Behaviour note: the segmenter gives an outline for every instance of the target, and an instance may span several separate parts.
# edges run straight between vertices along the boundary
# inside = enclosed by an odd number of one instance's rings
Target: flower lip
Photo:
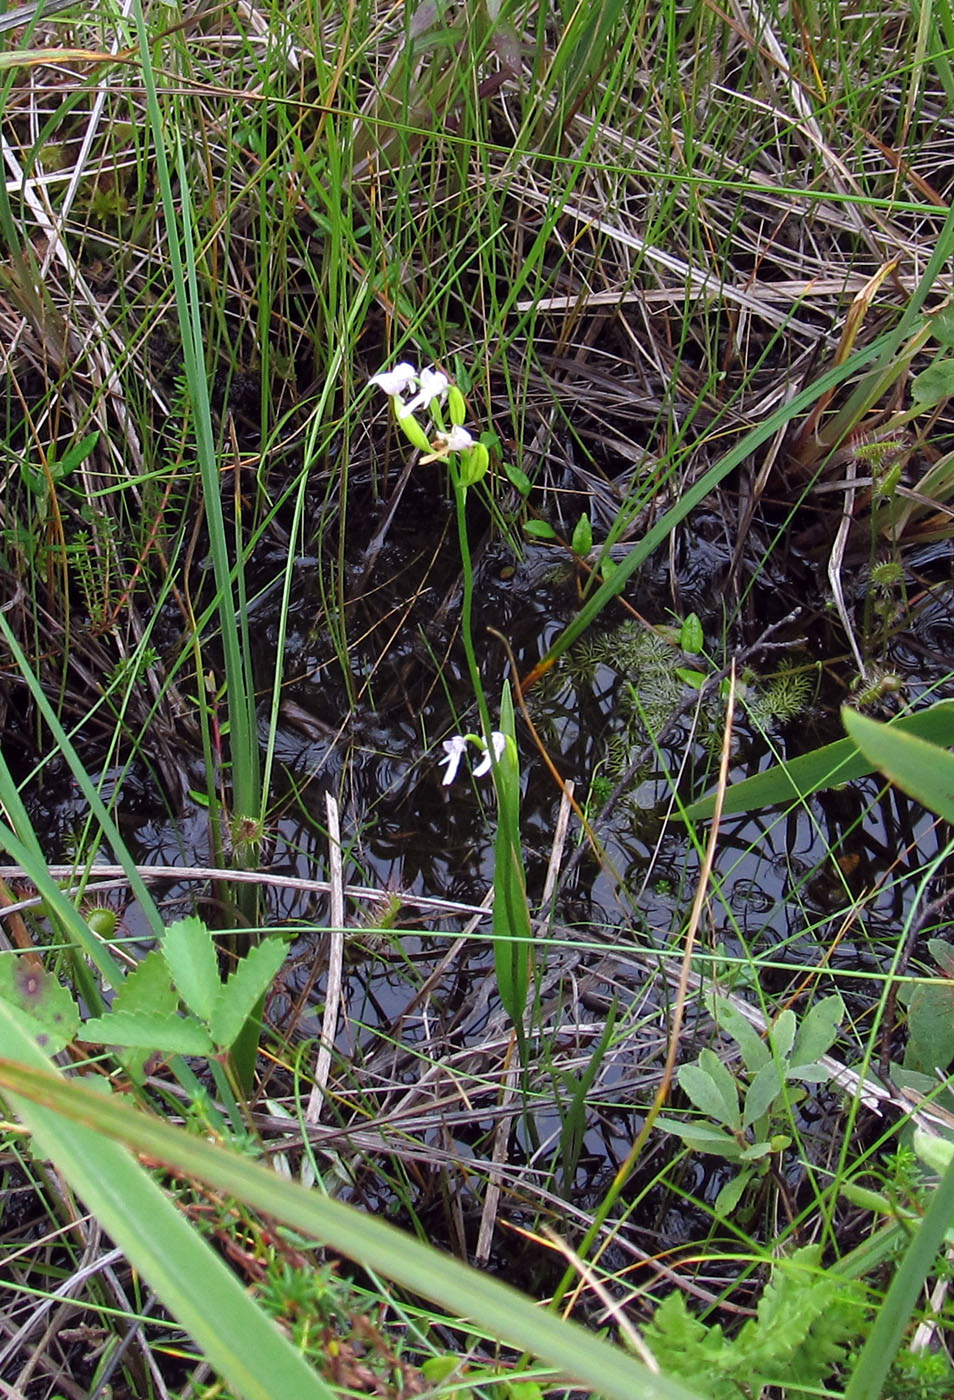
[[[448,452],[468,450],[474,446],[474,440],[472,436],[463,426],[454,425],[447,434],[439,434],[439,439],[443,446],[443,450]]]

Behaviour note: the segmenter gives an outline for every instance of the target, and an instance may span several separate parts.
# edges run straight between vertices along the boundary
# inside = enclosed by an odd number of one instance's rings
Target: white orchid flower
[[[474,777],[482,777],[489,772],[494,761],[499,761],[507,747],[507,735],[495,730],[491,735],[489,746],[475,734],[455,735],[443,741],[445,757],[438,761],[447,766],[441,785],[448,786],[454,781],[469,742],[484,751],[473,770]]]
[[[481,777],[491,770],[492,762],[499,762],[506,750],[507,744],[507,736],[499,731],[493,731],[490,737],[490,745],[485,747],[484,755],[473,770],[475,777]]]
[[[390,397],[397,398],[418,383],[418,374],[416,368],[408,362],[401,362],[389,371],[381,371],[371,377],[370,382],[378,387]]]
[[[432,368],[425,368],[416,379],[420,390],[408,403],[397,405],[399,416],[407,416],[419,409],[426,411],[432,403],[445,395],[451,384],[446,375]]]
[[[464,427],[455,425],[445,434],[438,434],[438,440],[443,451],[450,452],[454,451],[458,452],[473,448],[474,440],[472,436]]]

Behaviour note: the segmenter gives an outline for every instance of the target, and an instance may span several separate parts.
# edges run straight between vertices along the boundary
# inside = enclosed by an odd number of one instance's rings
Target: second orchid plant
[[[509,686],[505,684],[501,700],[499,729],[492,728],[473,641],[472,622],[474,578],[466,518],[466,492],[483,478],[489,467],[488,446],[473,437],[466,427],[467,407],[463,394],[442,371],[430,367],[419,371],[406,361],[373,376],[371,382],[391,398],[398,425],[411,443],[422,453],[421,463],[445,461],[454,491],[463,575],[461,633],[484,734],[456,735],[444,741],[444,786],[452,783],[470,746],[481,754],[472,772],[476,778],[492,772],[498,803],[498,820],[495,844],[493,925],[496,974],[501,1001],[514,1024],[521,1059],[526,1063],[524,1025],[530,982],[532,940],[520,830],[520,775],[513,706]]]

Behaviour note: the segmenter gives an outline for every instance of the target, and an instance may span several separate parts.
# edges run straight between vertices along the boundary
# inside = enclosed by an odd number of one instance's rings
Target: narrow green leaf
[[[684,1122],[669,1118],[661,1117],[655,1120],[655,1127],[680,1137],[689,1149],[709,1155],[716,1155],[731,1161],[738,1161],[742,1150],[742,1144],[728,1132],[696,1121]]]
[[[898,732],[897,726],[882,724],[843,706],[842,716],[845,727],[853,741],[868,760],[906,793],[950,823],[954,823],[954,756],[945,748],[909,733]],[[954,742],[954,734],[948,732],[944,742]]]
[[[278,937],[272,937],[251,948],[239,962],[221,989],[209,1025],[212,1037],[217,1046],[228,1049],[233,1045],[260,998],[274,980],[285,959],[287,951],[285,944]]]
[[[717,1025],[737,1043],[745,1066],[750,1076],[771,1059],[771,1053],[765,1041],[755,1028],[729,999],[716,993],[707,998],[707,1005]]]
[[[721,1188],[714,1204],[714,1212],[717,1218],[724,1219],[732,1215],[735,1211],[753,1175],[753,1169],[746,1168],[740,1171]]]
[[[503,469],[507,477],[520,496],[525,499],[529,496],[532,486],[530,479],[518,466],[508,462],[504,462]]]
[[[194,915],[171,925],[165,930],[162,941],[162,952],[179,995],[193,1013],[206,1023],[210,1021],[221,989],[216,950],[210,933],[202,920]]]
[[[785,1008],[771,1025],[769,1033],[770,1046],[774,1056],[783,1060],[787,1058],[790,1053],[795,1040],[797,1025],[795,1014],[790,1008]]]
[[[549,523],[541,520],[532,519],[524,522],[523,528],[525,533],[537,539],[546,540],[552,540],[556,538],[556,532]]]

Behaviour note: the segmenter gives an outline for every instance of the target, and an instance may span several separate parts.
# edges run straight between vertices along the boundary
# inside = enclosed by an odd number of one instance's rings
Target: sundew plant
[[[831,3],[459,0],[188,4],[173,0],[30,0],[0,12],[0,1075],[4,1394],[124,1397],[422,1395],[512,1399],[950,1395],[952,817],[954,723],[952,182],[954,18],[947,0],[867,9]]]

